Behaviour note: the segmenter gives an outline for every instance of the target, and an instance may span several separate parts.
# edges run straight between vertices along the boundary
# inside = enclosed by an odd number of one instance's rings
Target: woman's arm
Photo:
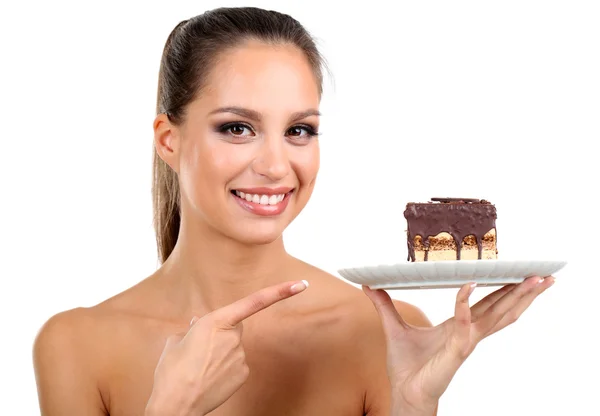
[[[92,369],[93,360],[87,347],[91,341],[88,335],[91,330],[85,328],[86,320],[82,318],[79,310],[75,309],[54,316],[46,322],[37,335],[33,349],[33,358],[41,415],[48,416],[80,415],[101,416],[109,415],[104,406]]]

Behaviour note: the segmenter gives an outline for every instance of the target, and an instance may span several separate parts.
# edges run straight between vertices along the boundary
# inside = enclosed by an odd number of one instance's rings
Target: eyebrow
[[[211,115],[221,113],[230,113],[238,115],[258,122],[262,120],[262,115],[257,111],[241,107],[235,106],[219,107],[208,114]],[[293,113],[290,118],[291,122],[294,122],[306,118],[310,116],[321,116],[321,114],[318,110],[314,109],[309,109],[307,110]]]

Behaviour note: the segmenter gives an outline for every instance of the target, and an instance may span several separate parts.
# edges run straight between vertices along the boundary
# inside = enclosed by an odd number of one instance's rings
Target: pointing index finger
[[[262,289],[252,294],[214,312],[214,315],[217,322],[226,327],[235,327],[244,320],[262,310],[267,308],[280,301],[293,296],[303,291],[308,287],[308,282],[305,280],[293,282],[286,282]]]

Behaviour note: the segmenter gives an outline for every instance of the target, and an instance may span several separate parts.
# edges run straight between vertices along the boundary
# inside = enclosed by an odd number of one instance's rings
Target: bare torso
[[[300,296],[286,300],[280,307],[273,306],[246,320],[243,325],[243,343],[250,372],[248,380],[230,399],[209,415],[318,415],[338,416],[388,415],[389,389],[385,367],[385,343],[379,319],[371,302],[361,291],[318,269],[306,265],[301,267],[302,276],[291,276],[290,280],[302,278],[310,281],[311,287]],[[187,331],[190,316],[174,318],[167,303],[156,301],[153,295],[159,284],[151,277],[138,285],[92,308],[81,308],[63,313],[51,319],[69,321],[55,326],[70,326],[71,342],[76,344],[78,371],[86,372],[91,388],[97,388],[97,398],[98,414],[109,414],[113,416],[142,416],[152,390],[154,370],[168,336]],[[398,309],[408,321],[418,324],[421,317],[417,309],[397,302]],[[47,376],[41,378],[42,387]]]

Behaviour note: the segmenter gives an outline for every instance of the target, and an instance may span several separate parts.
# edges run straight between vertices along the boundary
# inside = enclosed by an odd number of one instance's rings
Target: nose
[[[253,163],[253,170],[258,174],[266,177],[273,181],[277,181],[282,179],[287,176],[291,168],[289,159],[283,138],[279,137],[269,137],[262,141],[259,152]]]

